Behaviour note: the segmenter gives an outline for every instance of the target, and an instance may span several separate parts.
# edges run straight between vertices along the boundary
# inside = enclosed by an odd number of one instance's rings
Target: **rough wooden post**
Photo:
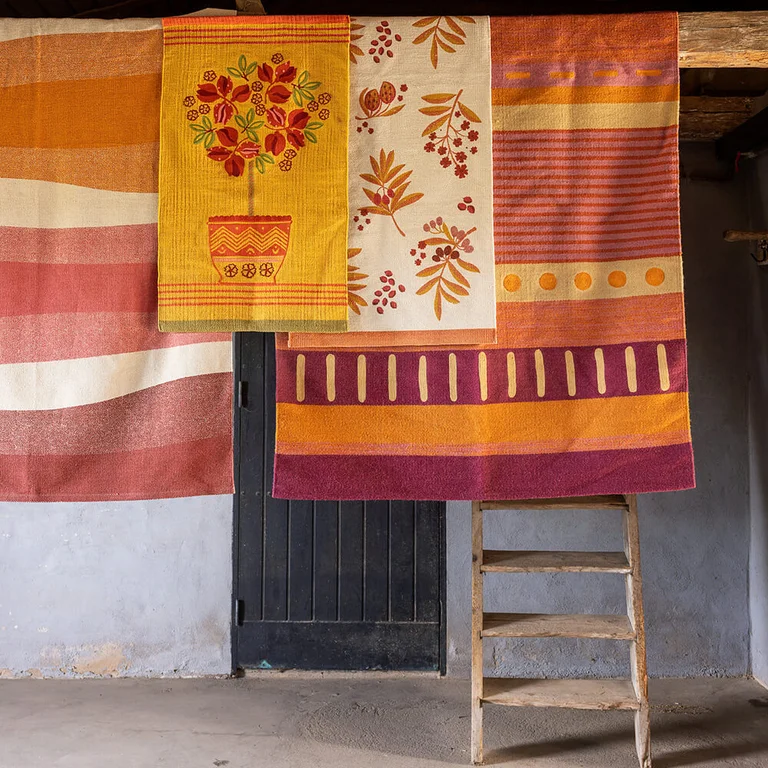
[[[472,626],[471,653],[471,759],[474,764],[478,765],[483,763],[483,725],[482,721],[483,669],[483,644],[482,635],[483,613],[483,575],[481,569],[483,553],[483,524],[481,502],[475,501],[472,505]]]
[[[642,591],[639,530],[636,495],[627,495],[628,506],[623,515],[624,547],[630,570],[625,577],[628,614],[635,636],[630,645],[631,678],[640,706],[635,713],[635,736],[637,753],[641,768],[651,768],[650,713],[648,694],[648,684]]]

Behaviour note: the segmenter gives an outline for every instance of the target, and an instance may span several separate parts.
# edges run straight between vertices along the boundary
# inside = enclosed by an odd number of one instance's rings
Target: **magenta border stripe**
[[[362,500],[385,499],[434,500],[477,500],[537,498],[546,487],[548,496],[554,497],[622,493],[643,493],[684,490],[695,486],[692,446],[687,443],[656,448],[519,456],[450,457],[352,456],[302,456],[277,454],[275,461],[273,494],[276,498]]]
[[[482,401],[477,350],[456,350],[457,386],[457,401],[450,400],[449,377],[449,350],[397,352],[397,400],[391,404],[388,394],[388,351],[372,350],[364,353],[366,361],[366,405],[434,405],[498,403],[572,399],[569,394],[565,358],[565,349],[571,349],[574,359],[576,390],[574,399],[661,394],[656,342],[602,346],[606,389],[604,393],[598,392],[597,365],[594,354],[597,347],[541,348],[545,374],[545,395],[538,395],[534,348],[485,350],[487,369],[487,399]],[[326,385],[326,351],[285,350],[278,355],[277,402],[296,403],[295,374],[297,354],[305,355],[305,405],[358,405],[357,352],[335,351],[335,401],[328,403]],[[686,345],[684,340],[665,341],[670,381],[669,393],[687,391]],[[635,355],[637,374],[637,392],[631,393],[628,387],[625,354],[626,346],[632,346]],[[516,393],[513,401],[508,394],[507,354],[514,351],[516,368]],[[419,388],[419,359],[426,358],[428,389],[428,399],[422,403]]]

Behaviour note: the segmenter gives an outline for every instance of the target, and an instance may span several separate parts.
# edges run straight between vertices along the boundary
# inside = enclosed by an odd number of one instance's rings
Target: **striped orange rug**
[[[0,25],[0,61],[15,63],[0,70],[0,110],[14,118],[0,121],[0,501],[50,501],[142,499],[232,492],[231,343],[227,334],[161,334],[157,329],[157,166],[162,33],[159,21],[1,21]]]
[[[677,21],[674,13],[593,17],[495,18],[491,20],[497,322],[497,343],[474,349],[342,350],[321,351],[282,347],[278,352],[277,433],[274,495],[291,498],[476,499],[525,498],[679,490],[694,485],[689,418],[678,198],[678,76]]]

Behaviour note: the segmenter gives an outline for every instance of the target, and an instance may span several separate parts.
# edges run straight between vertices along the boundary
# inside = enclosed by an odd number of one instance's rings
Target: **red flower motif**
[[[203,83],[198,86],[197,93],[198,99],[203,102],[213,102],[218,100],[220,96],[216,87],[210,83]]]
[[[249,141],[242,142],[233,149],[223,146],[214,147],[208,150],[208,157],[219,162],[223,161],[225,170],[227,174],[234,177],[238,177],[242,175],[245,167],[245,161],[257,156],[260,152],[259,146],[253,142]],[[235,129],[222,129],[236,132]]]
[[[288,116],[288,126],[297,129],[301,129],[305,128],[309,121],[310,116],[309,113],[301,109],[297,109],[292,111]]]
[[[434,152],[435,150],[435,144],[432,142],[427,142],[424,146],[424,150],[429,153]]]
[[[291,93],[284,85],[278,84],[269,88],[267,92],[267,98],[274,103],[279,104],[285,103],[291,98]]]
[[[272,125],[278,127],[283,127],[286,123],[286,112],[280,107],[273,107],[267,110],[266,115],[268,122]]]
[[[296,130],[288,129],[287,134],[287,139],[290,144],[297,149],[299,149],[305,146],[305,138],[303,132]]]
[[[234,107],[227,101],[222,101],[217,104],[214,107],[213,113],[215,122],[225,124],[234,116]]]
[[[455,166],[454,172],[457,177],[462,178],[466,178],[468,171],[467,166],[463,164]]]
[[[270,152],[273,156],[277,156],[281,154],[285,148],[286,144],[286,138],[280,133],[275,132],[267,135],[265,139],[264,144],[266,151]]]
[[[246,85],[240,85],[234,89],[231,97],[232,101],[240,102],[244,102],[248,100],[250,93],[250,88]]]
[[[239,136],[238,135],[238,131],[232,127],[217,129],[216,134],[219,141],[223,147],[232,147],[237,145]]]
[[[450,158],[448,157],[443,157],[440,162],[440,165],[445,168],[449,167],[452,163]]]
[[[267,83],[271,83],[273,79],[274,69],[267,63],[262,64],[264,65],[259,65],[257,69],[257,75],[259,79],[263,82]]]
[[[230,77],[222,75],[219,78],[217,82],[217,89],[221,96],[226,97],[232,89],[233,85]]]
[[[289,61],[279,65],[275,71],[275,79],[277,82],[288,83],[293,81],[297,75],[297,71],[295,67],[291,65]]]
[[[471,130],[467,135],[467,138],[471,141],[476,141],[479,137],[479,133],[475,130]]]

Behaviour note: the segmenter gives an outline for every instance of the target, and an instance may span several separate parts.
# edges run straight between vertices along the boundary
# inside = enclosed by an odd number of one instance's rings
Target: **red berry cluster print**
[[[397,284],[392,271],[387,269],[379,276],[380,286],[374,293],[375,298],[372,301],[372,306],[375,306],[378,314],[383,314],[386,309],[396,310],[398,306],[396,299],[398,293],[403,293],[407,290],[403,284]]]
[[[370,56],[373,62],[378,64],[387,59],[393,59],[396,45],[402,42],[402,36],[393,32],[389,22],[382,19],[374,28],[374,32],[368,32],[366,25],[358,23],[358,19],[350,18],[350,62],[355,63],[366,55]],[[370,33],[370,39],[365,51],[360,46],[366,47],[365,42],[358,45],[358,41],[364,40]]]
[[[421,98],[430,105],[418,109],[421,113],[434,118],[422,132],[422,136],[428,136],[429,140],[424,146],[426,153],[436,153],[440,158],[441,168],[454,168],[454,174],[461,179],[469,175],[467,162],[470,155],[476,155],[478,150],[476,144],[480,135],[474,125],[482,122],[478,115],[459,99],[464,91],[460,90],[457,94],[445,93],[430,94]]]
[[[321,89],[321,82],[311,80],[309,71],[300,72],[278,52],[266,63],[249,62],[244,54],[239,57],[236,66],[227,67],[227,75],[208,69],[197,87],[196,96],[187,96],[182,100],[190,126],[195,135],[194,143],[202,145],[210,159],[221,162],[228,176],[237,177],[243,175],[247,161],[251,161],[255,169],[263,174],[269,166],[277,164],[281,171],[290,171],[296,154],[309,143],[317,143],[317,132],[330,116],[330,109],[324,107],[332,100],[329,93],[315,93]]]

